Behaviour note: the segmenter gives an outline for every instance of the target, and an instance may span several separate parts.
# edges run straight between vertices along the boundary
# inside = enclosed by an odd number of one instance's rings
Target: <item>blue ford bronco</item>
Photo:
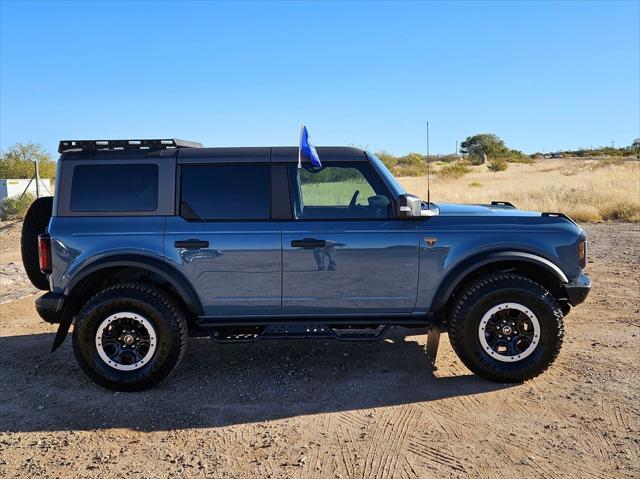
[[[447,331],[454,350],[468,368],[485,379],[502,382],[524,381],[543,372],[558,355],[563,339],[563,317],[589,294],[590,280],[585,274],[586,242],[585,232],[565,214],[521,211],[505,201],[483,205],[431,204],[407,193],[376,156],[366,151],[345,147],[318,147],[322,170],[305,161],[299,169],[297,147],[213,148],[179,140],[60,141],[55,196],[36,200],[26,216],[21,237],[25,270],[36,287],[49,291],[35,301],[38,313],[45,321],[59,324],[52,351],[59,347],[73,324],[73,351],[82,369],[99,385],[116,390],[137,391],[156,385],[174,370],[184,354],[188,336],[209,336],[218,343],[275,338],[333,338],[345,341],[368,341],[383,338],[391,326],[410,334],[427,334],[427,354],[434,360],[440,331]]]

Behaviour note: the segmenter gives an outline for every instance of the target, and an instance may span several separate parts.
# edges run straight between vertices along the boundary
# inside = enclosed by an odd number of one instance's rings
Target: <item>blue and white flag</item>
[[[308,132],[306,126],[302,125],[301,129],[299,150],[298,161],[298,168],[301,168],[301,158],[302,154],[306,155],[310,160],[313,165],[318,168],[322,168],[321,162],[317,152],[315,148],[312,144],[310,140]]]

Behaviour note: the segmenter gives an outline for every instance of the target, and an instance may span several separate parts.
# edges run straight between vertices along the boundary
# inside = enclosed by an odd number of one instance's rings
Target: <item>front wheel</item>
[[[559,354],[563,339],[563,317],[561,308],[551,293],[539,284],[525,277],[514,274],[500,274],[481,278],[470,284],[458,294],[449,322],[449,334],[451,343],[458,356],[469,369],[483,378],[499,382],[517,382],[533,378],[546,370]]]
[[[117,391],[134,391],[146,389],[159,383],[175,369],[182,357],[186,346],[187,326],[182,312],[174,300],[163,290],[144,283],[123,283],[104,289],[91,298],[79,313],[73,332],[73,348],[77,361],[86,374],[97,384]]]

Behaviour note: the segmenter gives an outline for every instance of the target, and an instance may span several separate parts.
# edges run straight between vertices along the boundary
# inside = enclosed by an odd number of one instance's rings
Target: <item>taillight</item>
[[[51,258],[51,245],[50,236],[47,234],[42,234],[38,236],[39,265],[41,272],[45,274],[50,274],[52,269]]]

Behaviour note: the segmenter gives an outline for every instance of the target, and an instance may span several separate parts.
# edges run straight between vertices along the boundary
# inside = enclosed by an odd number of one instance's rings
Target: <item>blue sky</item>
[[[202,141],[207,146],[295,145],[300,122],[306,123],[316,145],[355,145],[401,153],[425,150],[425,122],[430,121],[432,153],[453,152],[456,142],[478,132],[494,132],[511,146],[529,152],[606,144],[629,145],[640,132],[640,1],[578,2],[325,3],[89,2],[15,2],[0,0],[0,147],[4,149],[15,142],[34,141],[55,152],[58,139],[172,137]]]

